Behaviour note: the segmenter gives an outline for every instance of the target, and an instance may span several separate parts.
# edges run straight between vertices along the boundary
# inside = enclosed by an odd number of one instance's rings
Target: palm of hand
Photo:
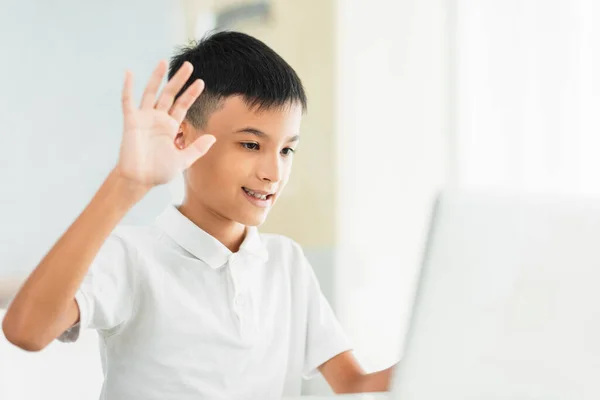
[[[123,93],[123,105],[124,127],[118,166],[119,173],[125,177],[143,185],[154,186],[169,182],[177,174],[188,167],[200,157],[206,153],[215,140],[213,136],[203,135],[183,150],[175,144],[180,125],[190,107],[203,90],[203,82],[197,79],[174,103],[174,98],[189,78],[193,69],[190,63],[185,63],[167,84],[157,101],[156,94],[166,70],[166,64],[162,61],[155,70],[145,90],[140,107],[135,107],[131,99],[132,76],[127,72]]]

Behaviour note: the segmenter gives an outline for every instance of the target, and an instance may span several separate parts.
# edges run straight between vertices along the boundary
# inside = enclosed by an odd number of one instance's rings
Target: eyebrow
[[[246,128],[241,129],[234,132],[235,133],[247,133],[255,135],[258,137],[264,138],[268,138],[268,135],[264,132],[255,128],[250,127],[246,127]],[[293,136],[289,137],[286,142],[287,143],[293,142],[297,142],[301,136],[297,135]]]

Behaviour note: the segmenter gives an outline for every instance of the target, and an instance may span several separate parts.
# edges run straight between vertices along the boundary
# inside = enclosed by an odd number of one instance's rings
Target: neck
[[[184,201],[178,208],[181,213],[196,225],[219,241],[234,253],[238,251],[245,237],[246,229],[244,225],[226,218],[209,209],[202,203],[186,195]]]

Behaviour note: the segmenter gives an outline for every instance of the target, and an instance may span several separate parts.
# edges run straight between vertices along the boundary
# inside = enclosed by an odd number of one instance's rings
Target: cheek
[[[291,172],[292,168],[292,162],[290,161],[283,166],[282,177],[281,182],[279,186],[281,191],[286,185],[289,179]]]
[[[284,168],[283,178],[286,182],[288,180],[292,170],[293,160],[294,159],[289,159],[286,163],[285,161]]]
[[[250,161],[243,153],[232,151],[217,151],[213,152],[212,150],[194,164],[193,169],[193,180],[198,190],[204,188],[219,189],[212,192],[223,192],[229,186],[237,188],[242,186],[247,180],[248,172],[251,168]]]
[[[203,191],[202,189],[210,188],[214,187],[215,183],[222,178],[219,176],[221,167],[219,164],[219,158],[217,152],[213,152],[212,149],[207,154],[195,162],[188,172],[188,179],[190,182],[199,193]]]

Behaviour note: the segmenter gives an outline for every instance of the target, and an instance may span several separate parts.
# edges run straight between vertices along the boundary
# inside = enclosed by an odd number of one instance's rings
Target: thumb
[[[181,151],[183,159],[184,169],[186,169],[199,159],[201,157],[206,154],[213,144],[215,143],[216,139],[215,137],[211,135],[205,134],[196,139],[194,142]]]

